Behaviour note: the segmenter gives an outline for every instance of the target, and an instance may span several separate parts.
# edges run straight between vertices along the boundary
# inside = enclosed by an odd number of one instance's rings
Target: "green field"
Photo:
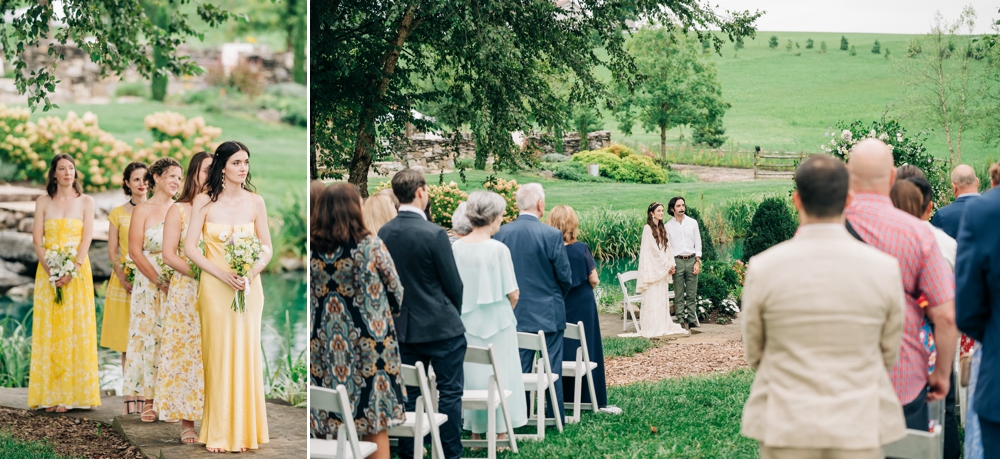
[[[901,117],[905,80],[892,61],[906,58],[906,42],[914,35],[872,34],[844,34],[857,51],[856,57],[839,50],[841,33],[773,32],[760,31],[755,40],[748,40],[735,58],[733,44],[725,44],[722,56],[712,55],[718,67],[724,98],[733,105],[723,118],[729,142],[724,149],[752,150],[756,144],[765,150],[820,152],[819,145],[829,140],[823,136],[839,121],[862,120],[867,122],[879,119],[888,111],[888,118]],[[963,162],[976,164],[1000,158],[1000,150],[986,145],[976,130],[963,134]],[[639,125],[628,138],[622,135],[612,115],[604,112],[604,129],[612,131],[612,141],[648,146],[658,152],[660,143],[659,132],[644,133]],[[944,157],[948,155],[943,133],[940,129],[930,135],[925,145],[935,156]],[[924,127],[911,120],[899,118],[909,131],[917,131]],[[668,145],[677,145],[680,129],[674,129],[667,134]],[[773,34],[779,38],[779,48],[772,50],[768,46],[768,40]],[[800,44],[801,48],[786,52],[785,45],[789,39]],[[871,49],[876,38],[880,41],[883,54],[872,54]],[[610,72],[601,67],[597,75],[610,82]],[[815,40],[815,49],[804,49],[808,38]],[[825,55],[818,52],[822,41],[826,42],[828,51]],[[888,48],[892,60],[886,60],[883,55]],[[690,139],[690,129],[684,129],[685,138]]]
[[[290,193],[301,197],[305,196],[307,172],[307,133],[305,129],[284,124],[271,124],[246,116],[233,116],[217,113],[209,113],[197,107],[168,105],[152,102],[96,105],[61,104],[59,109],[43,113],[40,108],[32,116],[33,120],[45,116],[58,116],[64,118],[70,110],[81,116],[88,111],[97,115],[99,126],[119,139],[134,145],[134,139],[141,138],[148,145],[152,139],[144,124],[144,116],[161,111],[173,111],[189,117],[203,116],[207,124],[222,128],[222,135],[215,141],[237,140],[246,144],[250,150],[252,182],[267,202],[271,212],[282,206]]]
[[[602,183],[580,182],[544,178],[531,173],[498,173],[497,176],[523,184],[533,182],[541,183],[546,191],[546,207],[550,209],[557,205],[569,205],[578,211],[607,206],[614,210],[634,211],[639,215],[645,212],[648,205],[655,201],[666,202],[673,196],[685,196],[689,206],[701,208],[718,204],[732,197],[761,193],[785,192],[790,190],[792,183],[788,180],[762,180],[750,182],[731,182],[727,183],[713,182],[675,183],[659,185],[624,183]],[[458,172],[444,174],[444,183],[455,181],[463,191],[469,192],[482,189],[482,184],[490,173],[471,170],[466,172],[468,184],[461,183]],[[369,178],[369,191],[373,193],[378,184],[389,178]],[[425,177],[429,184],[438,184],[440,175],[430,174]]]

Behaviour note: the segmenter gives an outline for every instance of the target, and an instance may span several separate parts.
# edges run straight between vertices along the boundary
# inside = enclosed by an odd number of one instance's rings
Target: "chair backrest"
[[[545,370],[545,372],[551,374],[552,370],[549,360],[549,356],[546,343],[545,336],[543,331],[538,331],[537,334],[526,333],[522,332],[517,333],[519,349],[525,349],[529,350],[540,351],[542,355],[542,359]]]
[[[629,271],[622,273],[618,273],[617,276],[624,295],[627,299],[631,295],[626,284],[631,281],[637,280],[639,272],[634,270],[635,271]]]
[[[418,361],[413,365],[400,364],[400,370],[406,386],[415,386],[419,388],[422,397],[431,403],[422,403],[423,406],[429,414],[435,413],[434,398],[431,394],[430,385],[427,374],[424,369],[423,363]],[[418,405],[422,404],[418,400]]]
[[[341,414],[343,422],[338,430],[338,457],[345,457],[346,448],[349,443],[354,457],[358,458],[362,457],[360,442],[353,417],[353,409],[350,403],[346,387],[339,384],[335,390],[311,385],[309,395],[311,408]]]
[[[502,392],[502,388],[499,381],[499,376],[500,370],[495,355],[493,344],[489,344],[487,348],[472,346],[468,346],[466,350],[465,363],[471,363],[491,366],[493,370],[493,376],[496,380],[497,388]]]
[[[564,335],[565,338],[578,340],[581,342],[577,352],[577,358],[582,357],[583,362],[588,362],[590,359],[583,322],[580,321],[575,324],[567,323]]]

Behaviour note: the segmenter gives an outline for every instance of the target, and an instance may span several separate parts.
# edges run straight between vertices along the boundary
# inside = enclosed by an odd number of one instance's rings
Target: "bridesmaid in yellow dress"
[[[271,240],[267,222],[267,214],[263,198],[255,193],[250,181],[249,150],[241,142],[227,141],[216,149],[206,183],[206,193],[195,198],[190,228],[184,240],[185,254],[203,270],[198,295],[198,307],[201,314],[203,352],[205,375],[205,406],[198,442],[204,443],[210,452],[243,451],[257,448],[268,441],[260,334],[263,305],[263,290],[259,276],[271,257]],[[231,271],[225,259],[225,243],[232,235],[239,232],[254,234],[261,240],[264,250],[262,258],[248,273],[249,283]],[[245,312],[235,312],[231,306],[238,289],[247,289]],[[199,236],[204,239],[206,252],[203,256],[197,248]]]
[[[53,158],[47,177],[46,194],[37,199],[34,217],[33,240],[39,262],[35,278],[34,306],[28,406],[32,409],[44,407],[48,411],[64,412],[70,409],[100,406],[96,328],[96,313],[92,275],[88,254],[92,238],[95,203],[92,197],[84,195],[77,175],[73,158],[65,154],[58,154]],[[50,270],[44,260],[47,251],[74,245],[77,251],[75,260],[76,276],[66,275],[51,283],[49,274]],[[55,304],[55,287],[62,288],[62,304]]]
[[[137,269],[130,305],[130,323],[129,342],[127,350],[129,357],[126,361],[124,387],[124,395],[145,395],[145,400],[141,415],[141,422],[154,422],[159,418],[154,408],[155,390],[162,326],[161,322],[162,306],[168,292],[169,282],[162,274],[162,259],[163,225],[167,212],[173,203],[173,197],[179,190],[183,171],[179,163],[171,158],[160,158],[147,171],[146,180],[154,195],[133,211],[129,233],[129,253]]]
[[[124,169],[122,189],[129,198],[128,203],[115,207],[108,216],[109,225],[108,236],[108,252],[113,272],[107,289],[100,342],[101,346],[121,353],[122,368],[124,373],[129,335],[130,297],[132,288],[122,267],[128,253],[128,234],[132,210],[147,200],[147,188],[145,177],[148,167],[144,162],[132,162]],[[123,414],[132,414],[140,412],[135,405],[137,396],[125,396],[125,405]]]
[[[187,232],[192,200],[202,191],[212,160],[211,155],[205,152],[198,152],[190,161],[181,195],[168,212],[164,224],[163,261],[175,271],[170,283],[169,292],[163,308],[161,348],[155,388],[156,397],[155,409],[165,420],[181,420],[181,442],[188,444],[195,443],[198,436],[194,428],[194,421],[201,420],[204,407],[204,378],[201,345],[201,326],[197,306],[198,281],[186,258],[180,252],[180,243]]]

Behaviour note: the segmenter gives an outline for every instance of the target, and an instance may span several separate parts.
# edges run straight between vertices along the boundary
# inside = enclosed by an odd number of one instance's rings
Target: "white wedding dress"
[[[669,289],[668,284],[672,283],[673,277],[669,272],[675,265],[674,258],[669,246],[662,248],[657,244],[651,229],[647,223],[643,228],[639,260],[636,293],[642,293],[639,335],[648,338],[678,334],[690,334],[681,325],[673,323],[669,311]]]

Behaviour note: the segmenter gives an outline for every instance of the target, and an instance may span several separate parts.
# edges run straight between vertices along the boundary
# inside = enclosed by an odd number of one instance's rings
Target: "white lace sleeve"
[[[674,264],[672,256],[668,258],[669,252],[669,247],[664,251],[658,246],[652,234],[651,228],[647,225],[643,227],[642,241],[640,248],[638,274],[636,293],[642,293],[650,285],[660,282],[667,278],[668,282],[672,281],[672,277],[668,275],[670,267]]]

